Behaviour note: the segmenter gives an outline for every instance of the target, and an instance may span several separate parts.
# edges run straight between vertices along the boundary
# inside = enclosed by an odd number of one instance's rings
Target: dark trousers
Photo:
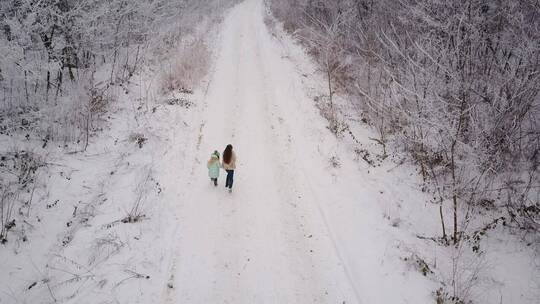
[[[233,184],[234,172],[234,170],[226,170],[227,174],[225,187],[228,188],[232,188]]]

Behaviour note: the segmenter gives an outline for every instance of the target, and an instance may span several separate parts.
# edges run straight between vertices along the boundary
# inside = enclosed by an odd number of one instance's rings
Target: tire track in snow
[[[201,116],[201,121],[197,129],[198,131],[193,141],[195,148],[191,155],[184,155],[185,157],[184,162],[192,158],[193,163],[191,167],[190,172],[186,186],[187,191],[176,195],[177,201],[190,201],[192,196],[195,194],[188,189],[192,189],[194,178],[197,172],[197,168],[201,166],[201,163],[198,158],[200,154],[201,147],[204,137],[204,130],[207,122],[204,118],[208,108],[208,95],[212,86],[213,81],[216,76],[216,60],[219,60],[219,56],[214,56],[214,58],[209,79],[204,92],[202,107],[199,113],[196,113]],[[160,303],[177,303],[177,294],[176,290],[177,286],[177,278],[176,276],[178,260],[178,254],[182,249],[177,242],[180,237],[180,232],[181,214],[178,214],[178,207],[177,209],[177,221],[174,234],[171,238],[171,246],[169,250],[171,252],[172,256],[169,263],[167,274],[167,279],[162,292]],[[175,129],[175,133],[172,138],[176,139],[178,135],[178,129]],[[172,147],[179,147],[175,141]],[[220,36],[218,40],[223,40]],[[183,146],[185,150],[188,146]],[[219,45],[222,43],[218,43],[215,45]],[[181,178],[177,178],[177,180],[181,180]],[[176,168],[170,168],[173,170]]]
[[[305,200],[314,201],[317,209],[313,216],[320,217],[322,223],[328,239],[324,241],[331,243],[332,252],[336,257],[343,272],[346,276],[350,287],[354,292],[356,303],[361,303],[361,299],[359,291],[355,288],[355,284],[337,245],[334,234],[322,209],[320,201],[315,194],[316,192],[308,176],[304,167],[298,165],[296,160],[300,158],[298,150],[296,146],[292,144],[293,140],[291,129],[288,127],[289,116],[287,121],[282,117],[287,117],[291,113],[280,113],[278,103],[274,102],[268,111],[277,121],[273,124],[278,126],[272,129],[274,138],[278,139],[282,137],[286,136],[283,146],[286,146],[287,153],[281,154],[287,156],[287,160],[281,162],[282,171],[289,173],[287,177],[288,185],[293,181],[294,186],[293,192],[300,194]],[[273,39],[269,33],[265,30],[264,34],[268,36],[268,39],[272,41],[274,49],[265,49],[266,52],[265,57],[280,56],[284,65],[291,65],[292,63],[284,60],[284,56],[280,55],[280,49],[285,47],[282,43],[278,46],[279,40]],[[289,88],[293,95],[291,100],[298,100],[299,96],[297,94],[300,89],[295,86],[295,82],[291,80]],[[262,65],[265,76],[271,83],[276,83],[269,76],[268,69],[265,65]],[[267,95],[270,95],[272,100],[282,100],[273,93],[273,91],[266,88]],[[286,75],[288,71],[284,70],[282,74]],[[301,174],[294,174],[290,172],[298,172]],[[287,188],[286,184],[280,188]],[[307,150],[307,146],[302,148]]]
[[[166,282],[161,295],[160,303],[176,303],[174,289],[176,280],[175,275],[177,266],[177,256],[175,253],[179,251],[178,245],[174,246],[176,240],[177,240],[179,232],[179,224],[177,221],[171,240],[171,246],[169,250],[171,256],[167,270]],[[199,155],[200,147],[203,137],[203,131],[206,121],[203,119],[199,125],[196,146],[193,155]],[[204,93],[201,112],[199,113],[202,117],[208,106],[206,98],[207,98],[209,89],[212,83],[212,78],[210,78],[207,83]],[[193,180],[192,176],[195,176],[195,168],[200,164],[195,159],[191,167],[190,174],[190,178],[188,179],[187,188],[190,188]],[[176,139],[178,135],[178,129],[175,128],[173,137],[171,138]],[[177,193],[176,198],[180,201],[183,195]],[[215,73],[215,67],[213,64],[210,75]],[[180,147],[175,139],[173,147]],[[178,213],[175,220],[179,221]],[[188,156],[184,161],[187,161]],[[173,170],[176,168],[170,168]]]

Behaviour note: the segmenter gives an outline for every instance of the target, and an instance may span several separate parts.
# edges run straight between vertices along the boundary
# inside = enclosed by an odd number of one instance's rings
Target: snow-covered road
[[[264,25],[259,1],[248,1],[235,8],[224,24],[221,49],[214,76],[209,89],[201,145],[189,200],[181,207],[178,252],[176,263],[177,299],[182,303],[299,303],[309,299],[323,303],[354,302],[354,294],[330,242],[320,246],[326,251],[314,254],[309,235],[315,233],[297,209],[300,201],[312,201],[307,194],[300,191],[291,177],[297,174],[299,164],[288,163],[289,156],[283,140],[289,134],[282,134],[276,123],[286,118],[280,116],[276,95],[281,91],[291,101],[295,98],[283,76],[283,63]],[[219,187],[214,188],[204,173],[206,160],[215,148],[221,152],[227,143],[233,144],[238,155],[238,165],[233,193],[226,193],[224,186],[224,175],[222,170]],[[322,225],[316,228],[319,235],[326,233]],[[299,113],[284,113],[292,118]]]
[[[269,32],[264,22],[264,8],[261,0],[248,0],[235,7],[224,21],[218,54],[203,110],[197,154],[191,172],[177,172],[189,176],[187,185],[179,185],[186,193],[176,206],[178,228],[173,242],[169,284],[174,288],[165,288],[164,303],[381,303],[386,300],[407,298],[405,287],[392,286],[396,296],[384,295],[384,290],[396,281],[383,268],[393,269],[393,265],[381,266],[388,241],[377,232],[377,221],[383,220],[377,210],[369,209],[370,204],[361,205],[357,198],[361,195],[374,195],[376,189],[365,190],[370,187],[354,167],[345,162],[338,181],[333,167],[321,156],[330,149],[325,145],[336,145],[312,103],[304,94],[298,73],[283,53],[282,46]],[[206,161],[213,150],[222,151],[228,143],[233,145],[238,156],[233,194],[227,193],[224,187],[224,172],[220,175],[219,186],[215,189],[206,175]],[[415,294],[414,299],[425,299],[430,289]],[[405,277],[399,276],[397,284],[401,284]]]

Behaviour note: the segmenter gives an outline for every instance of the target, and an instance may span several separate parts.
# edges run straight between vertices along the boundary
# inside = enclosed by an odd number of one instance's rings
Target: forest
[[[387,154],[386,145],[407,153],[418,168],[435,203],[449,206],[455,211],[452,219],[441,218],[441,242],[456,244],[465,237],[467,223],[484,207],[490,210],[496,225],[499,221],[536,239],[540,221],[539,189],[540,131],[540,72],[540,7],[536,1],[384,1],[297,1],[273,0],[271,9],[284,23],[284,27],[306,45],[325,73],[328,86],[328,104],[332,107],[332,96],[337,93],[346,94],[361,111],[362,119],[378,131],[377,141]],[[344,137],[348,129],[332,111],[328,114],[333,132]]]
[[[21,259],[20,252],[32,252],[31,241],[37,231],[49,229],[44,218],[62,202],[51,194],[70,188],[53,180],[56,175],[68,180],[66,167],[78,167],[70,172],[85,172],[93,166],[85,164],[97,155],[103,155],[102,176],[120,183],[128,181],[115,174],[125,161],[125,167],[147,156],[144,170],[127,173],[144,179],[120,201],[130,201],[118,218],[100,225],[112,230],[118,223],[138,225],[143,220],[160,227],[161,219],[148,217],[150,202],[167,201],[161,193],[165,178],[173,185],[168,189],[178,197],[197,190],[172,184],[197,171],[186,166],[171,173],[153,168],[166,168],[177,159],[198,165],[206,161],[196,153],[210,136],[204,128],[223,116],[207,117],[209,95],[216,89],[228,103],[252,95],[269,104],[282,97],[296,103],[300,95],[267,95],[279,87],[279,79],[293,76],[278,73],[250,57],[254,51],[259,56],[277,53],[264,37],[267,30],[276,40],[290,38],[301,47],[323,81],[321,93],[310,100],[324,121],[333,141],[353,143],[352,151],[366,168],[363,176],[381,166],[411,166],[421,181],[416,187],[437,211],[431,214],[437,222],[437,231],[419,231],[413,238],[450,253],[450,267],[433,292],[436,304],[482,303],[471,291],[477,276],[475,267],[464,265],[464,256],[481,259],[489,250],[484,241],[497,234],[511,235],[524,248],[531,248],[536,260],[540,253],[540,6],[539,0],[330,0],[0,0],[0,259]],[[90,229],[92,219],[111,212],[116,206],[100,207],[107,199],[95,205],[76,194],[62,211],[62,229],[69,229],[69,237],[53,241],[68,249],[78,230]],[[20,295],[39,284],[51,302],[70,302],[80,290],[60,298],[62,287],[86,279],[87,272],[60,279],[51,287],[54,275],[19,286]],[[266,131],[242,124],[263,110],[249,114],[228,113],[237,120],[223,130],[251,129],[261,131],[252,138],[261,138],[287,124],[281,115],[272,113],[260,120]],[[224,74],[238,82],[219,85],[218,43],[229,29],[232,53],[220,60],[237,65]],[[288,136],[286,145],[278,141],[275,150],[292,158],[277,171],[295,162],[293,155],[313,152],[293,140],[291,125],[275,137]],[[226,20],[230,11],[260,9],[266,26],[251,36],[249,24],[259,22],[239,13],[238,24]],[[104,261],[123,250],[129,242],[116,235],[104,237],[95,246],[108,252]],[[413,253],[414,266],[425,276],[438,264]],[[167,205],[159,213],[179,215],[162,226],[179,227],[183,213]],[[127,134],[114,131],[114,118],[126,114]],[[325,155],[333,171],[351,156]],[[61,248],[54,257],[81,270],[83,262],[69,259]],[[173,136],[184,140],[166,165],[161,158],[172,151]],[[251,68],[261,72],[264,91],[256,92]],[[89,275],[95,289],[110,285],[111,294],[123,281],[113,285]],[[248,146],[252,137],[227,134],[228,138]],[[100,189],[88,191],[106,197],[106,182],[100,181]],[[275,198],[281,203],[302,198],[299,194]],[[151,278],[129,269],[130,280]],[[109,156],[115,154],[114,169],[105,168]],[[358,133],[358,126],[375,134],[371,138]],[[325,224],[329,207],[318,209]],[[305,120],[310,112],[304,108],[296,114]],[[43,252],[42,271],[50,264]],[[283,183],[272,192],[282,194]],[[291,60],[284,50],[280,60]],[[267,180],[286,180],[282,175]],[[368,189],[358,178],[357,186]],[[316,77],[304,71],[303,78]],[[295,154],[290,147],[301,146]],[[365,148],[371,142],[376,149]]]

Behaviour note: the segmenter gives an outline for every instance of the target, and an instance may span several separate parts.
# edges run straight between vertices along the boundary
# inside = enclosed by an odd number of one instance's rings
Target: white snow
[[[378,191],[387,188],[363,174],[353,160],[342,159],[341,168],[332,168],[329,162],[330,154],[342,152],[338,142],[328,130],[303,90],[299,75],[263,22],[263,9],[260,1],[246,1],[236,7],[225,21],[215,70],[206,99],[200,136],[201,141],[190,182],[186,186],[190,193],[178,203],[176,212],[179,219],[176,253],[171,271],[174,276],[174,289],[168,296],[168,303],[304,303],[308,302],[331,303],[430,303],[432,290],[419,274],[411,273],[406,276],[395,247],[397,243],[387,223],[382,220]],[[205,174],[205,163],[213,149],[221,150],[230,142],[239,155],[233,194],[226,193],[221,177],[219,188],[214,188]]]
[[[50,148],[48,162],[63,164],[49,170],[47,204],[59,200],[57,207],[47,208],[43,202],[33,210],[44,220],[32,222],[37,228],[29,233],[30,242],[18,244],[12,253],[0,248],[0,303],[246,303],[434,303],[433,292],[439,287],[438,274],[424,276],[405,260],[417,253],[434,269],[450,270],[452,250],[417,237],[439,235],[438,209],[419,188],[420,180],[412,167],[387,161],[374,168],[355,158],[349,140],[335,138],[314,104],[310,91],[325,90],[316,68],[299,45],[278,29],[270,31],[264,23],[265,9],[262,0],[246,0],[230,10],[220,29],[212,72],[193,95],[181,95],[195,104],[189,108],[164,104],[159,92],[159,73],[147,72],[137,76],[112,112],[109,128],[92,143],[88,152],[71,155]],[[478,303],[522,303],[537,303],[539,286],[538,270],[532,252],[506,240],[489,240],[494,252],[488,257],[490,268],[482,283],[484,291]],[[218,187],[214,187],[207,176],[206,161],[214,150],[222,151],[228,143],[233,145],[238,157],[233,193],[224,189],[225,172],[221,171]],[[360,122],[351,127],[368,150],[376,154],[377,146],[367,138],[374,137]],[[120,223],[138,199],[142,202],[143,221],[135,223]],[[135,133],[142,133],[148,141],[140,148],[128,139]],[[73,216],[75,205],[79,213]]]

